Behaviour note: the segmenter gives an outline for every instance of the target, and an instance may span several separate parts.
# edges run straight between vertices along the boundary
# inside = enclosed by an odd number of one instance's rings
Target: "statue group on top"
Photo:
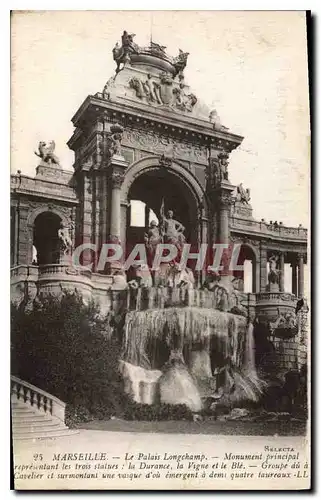
[[[135,91],[138,98],[143,99],[150,103],[166,106],[173,106],[182,111],[191,112],[197,101],[195,94],[185,92],[184,76],[183,72],[186,66],[189,53],[179,49],[179,54],[173,58],[168,56],[165,52],[166,47],[152,41],[148,47],[139,47],[134,41],[135,34],[124,31],[121,38],[121,45],[117,42],[113,50],[113,57],[117,65],[116,70],[116,76],[121,70],[120,64],[125,65],[130,62],[133,55],[146,54],[158,57],[165,60],[171,64],[172,68],[171,72],[163,71],[158,78],[153,78],[151,74],[147,74],[147,80],[136,75],[129,80],[129,86]],[[103,95],[108,99],[108,84],[104,88]],[[178,75],[179,86],[173,86],[174,80]]]
[[[120,70],[120,64],[123,63],[124,65],[128,62],[130,62],[130,54],[134,53],[138,53],[139,48],[134,41],[135,34],[130,34],[126,31],[124,31],[121,37],[121,47],[118,42],[116,44],[112,51],[113,53],[113,58],[117,64],[116,71],[116,75]]]
[[[55,148],[55,142],[56,141],[52,140],[47,143],[44,141],[40,141],[38,147],[38,152],[34,152],[43,162],[49,165],[54,164],[52,165],[59,166],[60,168],[60,163],[58,157],[54,154]]]
[[[181,77],[186,66],[189,53],[179,49],[179,53],[176,57],[170,58],[165,52],[166,47],[159,44],[151,40],[149,47],[139,47],[134,41],[135,33],[128,33],[125,29],[121,37],[121,45],[117,42],[112,51],[113,53],[113,58],[117,64],[116,71],[116,75],[120,70],[120,64],[125,64],[131,61],[131,55],[146,52],[152,55],[170,60],[174,68],[174,72],[173,76],[174,78],[178,75]]]
[[[136,91],[136,96],[140,99],[144,99],[149,103],[166,106],[173,106],[182,111],[192,112],[193,108],[197,102],[197,97],[192,93],[185,93],[185,84],[181,81],[178,87],[173,85],[174,82],[173,77],[170,73],[163,72],[158,79],[153,79],[152,75],[148,74],[146,80],[138,77],[132,77],[129,81],[129,87]]]

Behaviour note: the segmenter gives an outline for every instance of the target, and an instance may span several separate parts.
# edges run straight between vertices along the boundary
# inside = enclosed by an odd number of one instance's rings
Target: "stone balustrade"
[[[281,301],[281,303],[288,302],[292,302],[296,305],[297,299],[293,294],[282,292],[262,292],[257,294],[256,293],[257,301],[257,302],[274,301]]]
[[[308,234],[307,229],[302,227],[289,227],[278,224],[276,227],[274,224],[269,224],[265,222],[231,216],[230,219],[230,228],[233,232],[233,229],[241,229],[245,232],[255,232],[260,233],[260,237],[265,234],[271,236],[271,235],[279,239],[292,240],[298,240],[306,243]]]
[[[11,376],[11,394],[12,400],[24,402],[28,404],[32,407],[46,414],[49,414],[59,419],[64,423],[65,419],[65,403],[48,393],[27,382],[22,380],[15,376]]]
[[[91,276],[91,271],[83,267],[75,267],[71,266],[62,263],[60,264],[51,264],[43,265],[39,266],[39,278],[43,278],[47,276],[53,275],[57,275],[66,274],[72,276],[84,276],[90,278]]]
[[[75,204],[78,204],[77,196],[73,188],[69,185],[72,177],[72,172],[54,169],[54,174],[52,178],[38,177],[31,177],[23,175],[11,175],[11,190],[21,194],[37,194],[37,196],[50,195],[57,199],[62,199],[71,201]]]
[[[38,266],[19,265],[11,268],[10,273],[11,279],[20,278],[24,277],[25,278],[34,278],[36,281],[38,278],[38,272],[39,274]]]

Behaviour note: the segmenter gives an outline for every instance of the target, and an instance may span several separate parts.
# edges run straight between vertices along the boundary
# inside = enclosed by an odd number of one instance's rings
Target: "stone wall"
[[[299,370],[307,361],[307,349],[306,344],[301,341],[299,332],[296,336],[290,339],[282,339],[275,337],[270,337],[270,339],[273,343],[276,352],[277,358],[277,362],[276,371],[280,373],[286,372],[290,370]]]

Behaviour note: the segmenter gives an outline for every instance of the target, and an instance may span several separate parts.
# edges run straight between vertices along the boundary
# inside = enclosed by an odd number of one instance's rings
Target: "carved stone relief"
[[[205,147],[185,142],[176,142],[173,138],[153,132],[147,131],[140,131],[133,129],[126,128],[123,134],[122,144],[129,147],[138,148],[142,148],[146,151],[158,154],[164,154],[178,159],[181,158],[187,161],[203,164],[207,164],[207,152]]]
[[[159,80],[152,77],[152,75],[148,73],[146,81],[138,77],[134,77],[129,80],[129,87],[135,91],[137,98],[141,99],[153,104],[173,107],[185,112],[192,112],[194,107],[197,102],[197,97],[191,93],[186,93],[186,86],[182,81],[178,86],[174,84],[173,77],[169,74],[164,72],[161,75]]]

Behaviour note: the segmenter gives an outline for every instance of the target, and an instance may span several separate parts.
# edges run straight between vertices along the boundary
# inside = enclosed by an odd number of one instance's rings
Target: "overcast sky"
[[[140,45],[148,44],[152,30],[153,40],[166,46],[169,54],[176,55],[179,47],[190,54],[184,78],[198,98],[217,110],[223,123],[233,132],[245,136],[241,146],[230,157],[230,179],[233,184],[241,183],[250,188],[255,217],[282,221],[288,225],[308,224],[309,156],[309,112],[305,14],[298,12],[231,12],[209,11],[196,12],[96,11],[47,11],[14,13],[12,20],[12,171],[19,169],[27,175],[34,175],[37,159],[33,152],[41,140],[55,139],[57,153],[64,168],[72,169],[73,153],[65,144],[73,132],[71,118],[88,94],[96,94],[113,74],[115,66],[111,51],[124,29],[137,34],[135,40]]]

